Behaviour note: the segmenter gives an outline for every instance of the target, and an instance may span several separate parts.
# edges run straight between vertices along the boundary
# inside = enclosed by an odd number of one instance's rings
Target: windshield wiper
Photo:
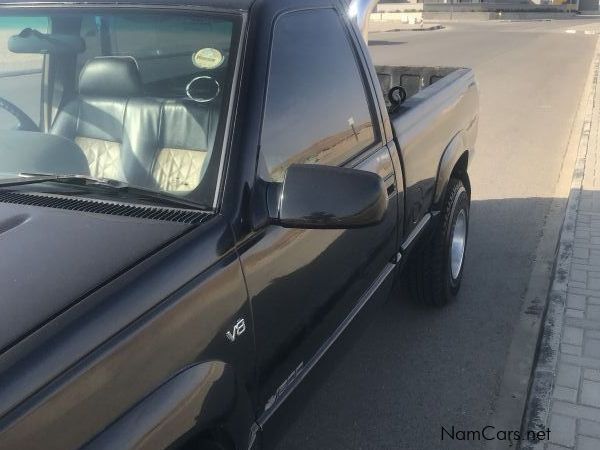
[[[127,183],[122,181],[106,178],[98,178],[90,176],[80,175],[69,175],[38,173],[19,173],[19,177],[10,179],[0,180],[0,188],[11,187],[49,182],[61,183],[89,187],[99,187],[111,193],[122,193],[131,195],[135,197],[161,201],[175,206],[206,211],[208,209],[197,203],[172,195],[145,188],[131,186]]]

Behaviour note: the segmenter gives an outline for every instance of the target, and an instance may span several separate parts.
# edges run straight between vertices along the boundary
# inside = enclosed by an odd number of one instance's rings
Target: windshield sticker
[[[203,69],[215,69],[219,67],[224,61],[224,56],[219,50],[212,48],[203,48],[194,53],[192,57],[193,64],[197,67]]]

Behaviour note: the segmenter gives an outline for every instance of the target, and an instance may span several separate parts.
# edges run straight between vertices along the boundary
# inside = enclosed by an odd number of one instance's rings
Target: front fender
[[[134,449],[139,450],[165,448],[172,446],[186,437],[209,429],[217,423],[225,424],[237,447],[247,446],[246,440],[253,421],[249,396],[237,382],[233,367],[220,361],[209,361],[186,368],[167,381],[133,407],[82,448],[86,450],[125,449]]]

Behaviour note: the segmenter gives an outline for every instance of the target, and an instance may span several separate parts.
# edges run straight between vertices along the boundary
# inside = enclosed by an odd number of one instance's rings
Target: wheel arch
[[[154,448],[176,448],[218,429],[227,436],[236,448],[246,448],[249,432],[254,422],[250,396],[232,366],[221,361],[207,361],[184,368],[131,408],[84,446],[84,450],[93,450],[121,448],[129,448],[138,450]]]
[[[462,181],[469,195],[471,194],[471,186],[468,171],[468,167],[470,160],[470,151],[467,146],[465,134],[461,131],[455,135],[445,149],[440,160],[437,174],[435,190],[432,207],[432,211],[439,211],[444,200],[448,185],[449,180],[453,177],[458,178]]]

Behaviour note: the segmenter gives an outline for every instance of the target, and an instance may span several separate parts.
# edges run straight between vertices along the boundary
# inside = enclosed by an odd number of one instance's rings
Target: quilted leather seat
[[[123,153],[125,111],[129,98],[142,95],[142,84],[136,62],[133,58],[94,58],[85,65],[80,74],[77,98],[67,103],[59,113],[50,133],[59,135],[75,141],[86,156],[92,176],[126,180],[124,168]]]
[[[183,99],[166,99],[144,96],[142,83],[136,61],[129,57],[103,57],[90,60],[83,68],[79,80],[79,95],[65,106],[58,115],[50,133],[72,139],[79,145],[87,159],[91,175],[122,180],[135,185],[182,193],[194,190],[199,184],[211,156],[220,110],[218,102],[207,105]]]
[[[125,148],[124,157],[125,174],[128,182],[137,185],[151,187],[174,193],[184,193],[194,190],[199,184],[209,162],[214,143],[219,116],[218,104],[206,105],[187,100],[163,99],[147,97],[131,99],[127,104],[124,123]]]

